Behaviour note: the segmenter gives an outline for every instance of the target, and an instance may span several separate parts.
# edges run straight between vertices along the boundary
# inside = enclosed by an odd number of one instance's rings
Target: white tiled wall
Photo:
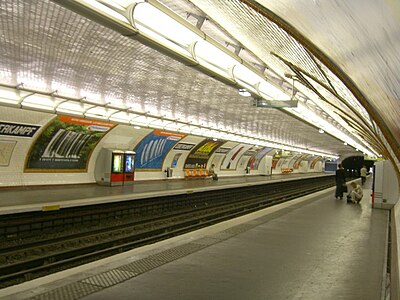
[[[152,129],[145,128],[137,129],[127,125],[118,125],[108,132],[100,141],[93,151],[88,164],[88,168],[87,172],[24,173],[25,160],[30,148],[36,139],[46,127],[46,126],[56,115],[52,114],[5,107],[0,107],[0,121],[7,122],[31,124],[42,126],[32,138],[0,136],[0,140],[5,141],[16,141],[9,166],[0,166],[0,186],[16,186],[31,185],[58,184],[91,183],[95,182],[94,172],[97,158],[101,147],[122,150],[134,150],[135,146],[147,135],[152,132]],[[175,150],[171,149],[164,159],[162,170],[150,171],[137,170],[135,174],[135,180],[146,180],[165,179],[167,174],[163,171],[170,165],[176,153],[183,153],[173,171],[173,178],[184,178],[183,165],[190,151]],[[250,156],[243,156],[239,160],[238,165],[236,170],[221,170],[220,166],[224,158],[223,154],[214,153],[210,158],[210,162],[216,164],[216,170],[220,177],[229,176],[241,176],[246,174],[245,169]],[[272,156],[265,156],[260,162],[258,170],[252,170],[250,174],[255,175],[259,174],[269,175],[272,161]],[[198,144],[205,138],[196,136],[186,136],[180,142]],[[299,172],[308,172],[308,161],[302,161]],[[312,172],[322,172],[322,162],[318,162]],[[223,147],[233,148],[238,144],[235,142],[226,142]],[[280,173],[280,166],[273,173]]]
[[[16,186],[30,184],[25,181],[30,182],[29,175],[27,179],[23,173],[26,156],[32,144],[40,134],[43,129],[44,131],[45,125],[56,115],[32,111],[28,112],[24,110],[5,107],[0,107],[0,120],[4,122],[21,123],[41,126],[41,127],[32,138],[24,137],[4,136],[0,136],[0,140],[11,141],[16,141],[16,144],[14,148],[9,166],[0,166],[0,186]],[[36,176],[36,180],[41,181],[41,185],[47,179],[41,179],[40,176]]]

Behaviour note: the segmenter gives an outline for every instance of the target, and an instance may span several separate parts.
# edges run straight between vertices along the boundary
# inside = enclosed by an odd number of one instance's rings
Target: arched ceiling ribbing
[[[240,96],[236,89],[199,72],[131,38],[123,36],[116,32],[50,1],[33,2],[25,0],[3,1],[0,5],[0,41],[4,50],[0,58],[0,82],[17,86],[26,76],[43,84],[31,88],[39,88],[46,92],[52,92],[57,85],[71,92],[73,97],[81,97],[83,93],[89,93],[104,100],[119,101],[135,110],[187,121],[217,128],[223,127],[235,132],[262,137],[273,141],[319,151],[340,154],[356,152],[330,135],[318,133],[318,129],[280,110],[272,109],[258,109],[250,105],[250,100]],[[290,74],[307,79],[312,86],[307,87],[298,80],[295,85],[304,95],[313,94],[312,89],[318,90],[326,109],[339,112],[336,116],[349,115],[364,126],[358,131],[359,136],[366,132],[369,143],[387,143],[377,128],[375,124],[358,100],[332,70],[306,49],[299,41],[244,1],[211,1],[207,0],[175,1],[163,0],[164,4],[193,24],[199,23],[199,17],[207,17],[201,29],[233,52],[241,47],[245,49],[238,54],[269,77],[279,80]],[[360,66],[361,48],[356,59],[340,53],[345,51],[338,35],[344,31],[345,25],[333,36],[331,26],[338,26],[327,20],[317,23],[310,19],[322,8],[324,13],[329,7],[317,1],[302,1],[304,13],[296,20],[296,10],[289,5],[290,1],[277,1],[272,4],[257,1],[257,5],[263,5],[295,26],[336,62],[371,100],[371,105],[382,115],[386,115],[384,120],[395,136],[400,133],[394,121],[398,116],[398,110],[393,109],[397,103],[395,79],[381,74],[385,66],[375,62],[370,70],[363,64],[365,74],[359,74],[356,69]],[[347,132],[342,123],[346,118],[337,119],[324,112],[324,106],[308,101],[310,108],[343,132]],[[335,7],[332,14],[320,15],[326,18],[345,18],[338,13],[344,13],[349,7]],[[371,86],[367,81],[368,73],[379,69],[380,76]],[[397,43],[392,43],[380,48],[389,52],[396,48]],[[376,91],[376,83],[382,83],[386,83],[380,91]],[[357,50],[354,42],[349,41],[352,51]],[[350,5],[349,15],[355,13],[355,7]],[[322,26],[319,34],[315,32],[315,25]],[[364,39],[360,45],[366,47],[368,43]],[[330,88],[328,94],[322,86]],[[328,47],[333,40],[336,45]],[[326,37],[327,31],[332,38]],[[397,33],[393,29],[389,34]],[[386,23],[394,22],[391,18]]]

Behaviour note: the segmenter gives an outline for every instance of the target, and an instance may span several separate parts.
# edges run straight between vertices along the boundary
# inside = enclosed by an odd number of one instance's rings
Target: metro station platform
[[[328,300],[332,299],[365,300],[385,299],[387,238],[389,211],[371,208],[370,189],[364,189],[364,197],[360,205],[350,204],[334,198],[334,187],[284,203],[232,220],[177,237],[150,245],[82,266],[1,290],[0,300],[35,299],[83,299],[87,300],[126,299],[175,299],[224,299],[236,300],[281,299]]]
[[[307,173],[303,174],[283,174],[267,176],[222,177],[217,181],[213,181],[209,178],[204,179],[176,180],[138,181],[132,185],[122,186],[102,186],[95,184],[59,185],[0,188],[0,215],[33,211],[51,210],[71,207],[106,203],[110,202],[140,199],[170,195],[175,195],[239,187],[265,184],[313,177],[328,176],[332,176],[332,174],[320,173]]]

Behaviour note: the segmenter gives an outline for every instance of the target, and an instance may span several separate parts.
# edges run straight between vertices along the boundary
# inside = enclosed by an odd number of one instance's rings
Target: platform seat
[[[185,169],[185,179],[193,179],[202,178],[206,178],[210,176],[208,170],[206,169]]]
[[[286,174],[294,172],[293,171],[293,169],[291,168],[282,168],[281,171],[282,174]]]

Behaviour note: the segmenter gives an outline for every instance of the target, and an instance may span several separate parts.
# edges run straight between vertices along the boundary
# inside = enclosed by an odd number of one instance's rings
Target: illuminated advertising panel
[[[125,173],[129,173],[133,172],[134,160],[134,156],[131,154],[125,154],[125,158],[124,171]]]
[[[122,173],[123,171],[123,154],[121,153],[113,153],[112,166],[112,172],[115,173]]]

